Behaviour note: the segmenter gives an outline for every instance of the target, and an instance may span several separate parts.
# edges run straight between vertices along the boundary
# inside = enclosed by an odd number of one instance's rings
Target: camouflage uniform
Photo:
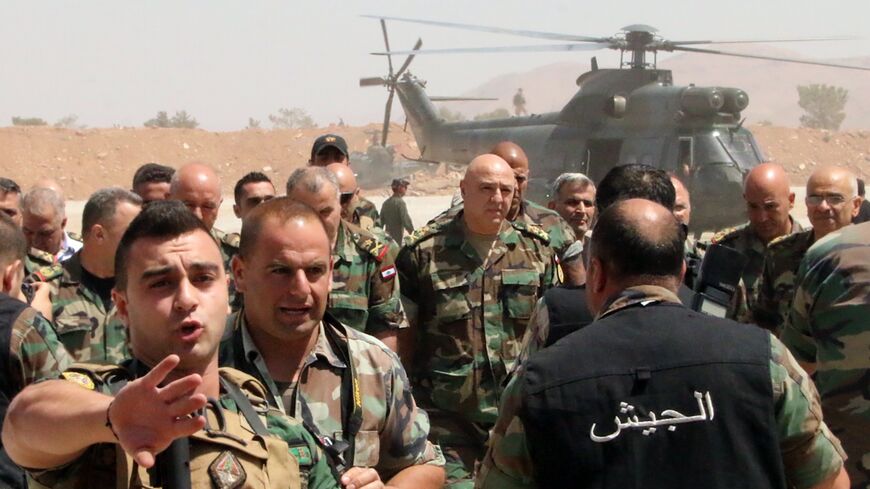
[[[297,422],[265,403],[265,388],[255,379],[234,369],[222,368],[219,373],[223,380],[236,385],[254,408],[267,432],[266,436],[261,436],[239,409],[237,402],[222,386],[217,409],[214,405],[206,409],[207,427],[189,437],[191,460],[191,487],[332,489],[340,487],[331,468],[311,435]],[[75,487],[124,488],[153,487],[149,471],[137,465],[115,443],[90,445],[80,457],[68,464],[55,469],[29,471],[35,482],[31,487]],[[136,370],[130,360],[120,365],[76,364],[63,373],[63,378],[85,388],[111,395],[112,387],[119,388],[118,380],[134,377]]]
[[[13,394],[18,392],[28,385],[38,380],[46,378],[55,378],[72,363],[72,359],[63,346],[50,323],[34,309],[27,307],[18,316],[13,323],[11,332],[9,358],[10,362],[6,370],[10,380]]]
[[[348,427],[343,424],[342,403],[356,399],[360,423],[353,438],[353,466],[376,468],[382,480],[387,481],[399,471],[409,466],[427,464],[442,466],[445,462],[439,449],[426,440],[429,430],[429,421],[426,412],[416,406],[407,377],[397,356],[377,339],[341,325],[327,314],[319,328],[318,337],[300,372],[300,382],[290,396],[282,397],[282,391],[273,380],[251,336],[242,310],[228,318],[228,330],[221,344],[221,365],[237,368],[259,379],[267,387],[269,403],[300,420],[321,439],[342,440]],[[357,393],[343,391],[342,385],[345,373],[355,377]],[[346,350],[339,350],[328,337],[327,327],[337,343],[341,342]],[[353,361],[352,369],[348,371],[346,357]]]
[[[794,296],[795,276],[802,258],[814,240],[813,230],[809,229],[774,239],[769,243],[764,255],[763,269],[758,281],[757,296],[752,314],[754,322],[777,335],[780,331],[788,314]]]
[[[821,239],[808,250],[797,272],[794,300],[781,336],[782,340],[800,362],[816,365],[815,380],[820,393],[826,417],[833,431],[842,439],[844,447],[851,457],[847,467],[854,487],[865,487],[870,481],[870,355],[867,350],[870,336],[870,225],[866,223],[846,227]]]
[[[408,238],[397,262],[403,286],[403,298],[416,313],[412,320],[417,338],[417,349],[413,379],[416,400],[429,412],[432,424],[430,440],[441,445],[447,459],[447,476],[450,487],[469,487],[474,463],[482,457],[488,431],[497,416],[502,383],[512,368],[520,352],[520,341],[536,301],[554,281],[554,258],[547,235],[541,228],[518,222],[504,222],[487,260],[482,259],[465,237],[463,215],[461,211],[453,220],[419,229]]]
[[[28,251],[25,260],[25,275],[28,276],[33,273],[42,268],[49,267],[57,263],[57,261],[53,255],[44,251],[31,247]]]
[[[832,435],[823,421],[817,393],[812,382],[783,345],[771,335],[770,375],[774,400],[776,422],[786,476],[790,487],[809,487],[828,479],[840,469],[846,457],[836,437]],[[524,371],[522,366],[508,384],[503,395],[500,416],[491,434],[490,447],[482,463],[476,487],[504,489],[537,487],[534,477],[534,470],[522,421],[519,416],[524,403]],[[668,302],[680,302],[672,292],[655,287],[661,291],[659,299]],[[626,305],[625,301],[617,300],[610,305],[608,312]],[[643,300],[652,298],[648,295]]]
[[[81,282],[82,276],[81,256],[79,252],[65,262],[41,269],[27,278],[28,282],[47,282],[51,285],[52,322],[59,338],[73,358],[78,362],[117,363],[129,357],[126,328],[118,316],[114,305],[108,310],[96,292],[88,288]]]
[[[363,197],[358,197],[358,203],[351,213],[351,222],[368,231],[373,227],[381,227],[380,217],[377,208],[374,203]]]
[[[384,201],[381,208],[381,217],[385,230],[392,238],[398,242],[402,242],[403,238],[403,231],[410,233],[414,230],[412,221],[408,213],[407,205],[402,197],[397,195],[393,195]]]
[[[336,244],[333,250],[334,267],[333,272],[333,282],[328,301],[328,311],[343,324],[372,335],[388,330],[408,327],[400,297],[398,279],[394,262],[390,255],[390,243],[379,239],[372,234],[346,221],[342,220],[339,226]]]
[[[229,303],[233,311],[240,309],[242,305],[242,296],[235,288],[233,272],[232,273],[231,261],[234,256],[238,254],[240,242],[240,234],[236,233],[226,233],[217,229],[213,228],[211,234],[218,244],[220,249],[222,259],[226,272],[229,277],[228,293]]]
[[[764,257],[766,246],[751,228],[750,223],[746,223],[740,226],[723,230],[715,234],[709,244],[719,244],[733,249],[745,255],[748,260],[741,277],[741,286],[736,298],[736,305],[733,318],[741,322],[752,322],[751,311],[754,309],[758,280],[762,272]],[[792,223],[791,234],[803,231],[802,226],[796,221],[790,218]],[[704,245],[700,245],[702,250]]]
[[[523,200],[520,205],[520,210],[518,216],[514,221],[519,221],[529,225],[537,226],[543,229],[549,237],[549,244],[555,251],[557,257],[561,257],[570,245],[574,243],[577,239],[571,227],[558,213],[527,200]],[[443,212],[431,220],[429,224],[440,224],[448,221],[457,215],[464,209],[464,203],[460,203]]]

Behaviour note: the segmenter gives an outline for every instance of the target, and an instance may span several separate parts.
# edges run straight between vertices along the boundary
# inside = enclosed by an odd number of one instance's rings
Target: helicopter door
[[[618,165],[620,160],[620,154],[622,147],[622,139],[599,139],[597,140],[589,140],[587,144],[587,160],[588,172],[587,174],[593,181],[598,182],[606,175],[611,168]]]

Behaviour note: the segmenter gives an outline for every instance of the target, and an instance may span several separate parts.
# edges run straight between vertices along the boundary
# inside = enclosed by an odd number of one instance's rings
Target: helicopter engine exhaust
[[[716,88],[706,87],[688,87],[682,93],[680,99],[681,106],[684,112],[696,116],[707,116],[717,114],[723,107],[725,103],[725,98],[720,90]]]

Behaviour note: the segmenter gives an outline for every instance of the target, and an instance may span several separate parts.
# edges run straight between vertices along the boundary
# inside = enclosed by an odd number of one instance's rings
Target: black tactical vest
[[[779,448],[770,375],[770,341],[768,333],[756,327],[702,315],[676,304],[659,303],[629,307],[608,315],[530,358],[523,387],[524,405],[520,415],[524,424],[539,487],[629,488],[706,488],[786,488],[786,483]]]
[[[2,425],[9,403],[17,392],[13,392],[13,385],[11,381],[11,373],[8,369],[10,362],[10,349],[12,325],[21,313],[28,305],[5,294],[0,293],[0,425]],[[17,489],[27,487],[24,472],[10,460],[0,442],[0,487]]]
[[[591,323],[594,318],[586,305],[585,286],[559,286],[547,290],[543,297],[548,312],[550,328],[544,347],[551,345],[563,337]]]

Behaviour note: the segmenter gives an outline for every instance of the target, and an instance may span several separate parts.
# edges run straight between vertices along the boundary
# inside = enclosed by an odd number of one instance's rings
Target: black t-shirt
[[[108,310],[112,307],[111,291],[115,284],[115,277],[101,278],[94,275],[83,267],[81,279],[83,285],[97,293],[97,294],[103,302],[105,308]]]

